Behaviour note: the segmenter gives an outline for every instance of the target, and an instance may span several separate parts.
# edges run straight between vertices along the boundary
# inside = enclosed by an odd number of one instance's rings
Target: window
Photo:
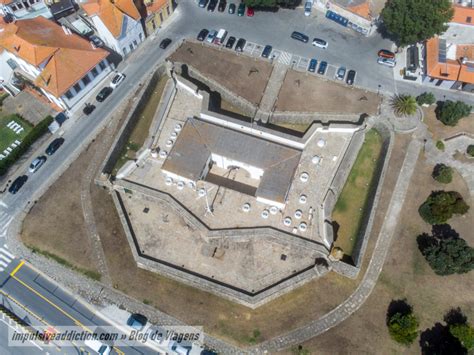
[[[67,99],[72,99],[74,96],[69,89],[68,91],[66,91],[65,95]]]
[[[154,19],[152,19],[152,25],[154,31],[156,28],[156,24]]]
[[[98,72],[96,68],[94,67],[91,71],[92,74],[94,78],[98,76]]]
[[[104,61],[101,61],[99,64],[100,68],[103,70],[107,69],[106,68],[106,63],[105,65]]]
[[[163,20],[163,15],[161,11],[159,15],[160,17],[160,21],[162,24]]]
[[[133,40],[133,43],[136,48],[138,45],[137,41],[135,40]]]
[[[85,87],[86,86],[91,82],[91,80],[87,74],[82,78],[82,81]]]
[[[143,39],[142,40],[142,36],[143,38],[142,33],[139,33],[139,38],[141,43]]]
[[[23,8],[23,4],[21,3],[17,3],[17,5],[18,9],[22,9]]]
[[[79,93],[81,91],[81,87],[79,83],[77,83],[73,86],[77,93]]]
[[[468,23],[471,23],[472,19],[472,17],[468,16],[466,19],[467,24]]]
[[[170,11],[169,6],[166,7],[167,15],[169,16],[170,15]]]
[[[130,51],[133,51],[134,48],[132,43],[131,45],[130,43],[129,48],[130,46]]]
[[[127,53],[127,48],[125,47],[124,46],[122,50],[124,55],[128,54]]]

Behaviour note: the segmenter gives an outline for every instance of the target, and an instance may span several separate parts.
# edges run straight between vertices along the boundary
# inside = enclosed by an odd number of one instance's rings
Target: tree
[[[397,313],[390,317],[388,321],[388,325],[389,333],[393,340],[401,344],[408,345],[414,342],[418,335],[418,329],[419,323],[415,315],[411,311],[405,314],[401,313]]]
[[[398,45],[403,46],[426,40],[446,31],[448,27],[447,24],[453,16],[452,4],[450,0],[388,0],[381,14],[384,26],[388,33],[393,36]]]
[[[472,157],[474,157],[474,145],[470,145],[467,147],[467,151],[466,149],[467,154],[471,156]]]
[[[436,101],[434,94],[430,92],[425,92],[416,97],[416,100],[419,105],[428,104],[426,105],[431,105],[435,103]]]
[[[452,176],[453,172],[452,168],[443,164],[437,164],[434,168],[432,174],[433,179],[441,183],[447,184],[451,182],[452,180]]]
[[[395,95],[391,100],[391,105],[394,111],[397,116],[409,115],[413,115],[416,111],[417,107],[417,105],[416,101],[414,97],[409,95],[399,94],[401,95]]]
[[[458,234],[453,230],[450,231],[445,229],[446,234],[440,233],[435,233],[431,236],[425,233],[417,237],[418,248],[430,266],[436,274],[442,276],[446,275],[466,273],[474,269],[474,249],[469,246],[464,239],[454,236]]]
[[[425,222],[432,224],[441,224],[446,222],[455,214],[464,214],[469,210],[469,206],[465,202],[460,194],[454,191],[433,191],[423,204],[419,208],[419,213]]]
[[[452,335],[459,340],[463,347],[467,350],[474,348],[474,329],[471,325],[467,323],[462,323],[464,324],[454,324],[449,326],[449,330]]]
[[[446,125],[451,126],[455,126],[461,118],[469,116],[471,111],[471,106],[464,103],[464,102],[460,101],[452,102],[454,101],[447,100],[447,101],[439,103],[435,111],[437,119]]]

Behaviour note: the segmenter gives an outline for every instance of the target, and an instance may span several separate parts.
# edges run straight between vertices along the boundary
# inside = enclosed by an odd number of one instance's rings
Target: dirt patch
[[[474,135],[474,113],[469,116],[461,119],[456,126],[453,127],[445,125],[440,121],[436,119],[435,110],[436,106],[433,105],[427,108],[423,108],[424,116],[424,121],[433,135],[433,140],[439,140],[448,138],[462,132],[466,132]]]
[[[262,60],[248,57],[244,55],[238,55],[230,51],[214,49],[202,44],[186,42],[168,58],[173,62],[181,62],[189,65],[196,69],[203,75],[217,82],[236,94],[254,104],[258,104],[261,100],[270,75],[272,71],[272,65]]]
[[[311,74],[288,70],[285,79],[278,95],[276,106],[276,111],[309,112],[313,112],[339,114],[361,114],[366,113],[372,115],[377,114],[380,101],[380,97],[373,93],[331,81],[326,80]]]
[[[383,353],[402,353],[406,354],[419,353],[418,340],[409,348],[399,346],[389,338],[385,320],[388,305],[394,299],[406,298],[420,319],[420,327],[422,331],[433,326],[435,322],[442,321],[444,314],[452,307],[461,307],[464,313],[472,320],[474,316],[474,303],[472,296],[474,281],[472,274],[454,275],[444,277],[435,275],[420,253],[416,243],[416,236],[423,232],[430,232],[430,226],[424,223],[418,215],[417,209],[432,190],[447,188],[458,191],[468,199],[468,190],[462,178],[456,173],[452,183],[446,186],[438,183],[431,178],[432,165],[426,163],[421,155],[416,167],[402,212],[399,228],[394,237],[391,249],[384,265],[384,269],[374,290],[365,304],[347,320],[338,326],[304,344],[303,347],[316,354],[345,353],[364,353],[368,354]],[[393,151],[390,168],[383,187],[395,186],[396,177],[395,171],[399,171],[402,161],[396,159],[400,152],[406,149],[408,141],[403,142],[397,137]],[[472,209],[467,215],[450,220],[451,226],[473,247],[474,237],[470,231],[473,214]],[[378,213],[370,244],[375,242],[375,236],[383,221],[383,214]],[[389,199],[384,190],[380,202],[385,205]]]

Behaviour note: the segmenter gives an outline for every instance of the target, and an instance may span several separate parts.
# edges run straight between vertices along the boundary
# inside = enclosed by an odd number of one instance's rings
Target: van
[[[111,351],[111,347],[105,344],[104,344],[97,340],[85,340],[84,344],[96,353],[102,355],[108,355]]]
[[[224,42],[227,35],[227,31],[224,29],[220,29],[217,34],[215,38],[214,39],[213,43],[219,45],[220,45]]]

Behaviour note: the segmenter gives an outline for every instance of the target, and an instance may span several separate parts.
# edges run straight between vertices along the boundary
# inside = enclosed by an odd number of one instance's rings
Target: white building
[[[141,22],[141,16],[137,8],[132,0],[91,0],[80,4],[92,21],[100,38],[106,43],[108,47],[123,56],[126,56],[135,50],[138,46],[145,38],[144,28]]]
[[[3,16],[11,15],[15,19],[25,19],[34,18],[38,16],[42,16],[46,18],[51,18],[52,14],[47,6],[43,0],[0,0],[0,14]]]

